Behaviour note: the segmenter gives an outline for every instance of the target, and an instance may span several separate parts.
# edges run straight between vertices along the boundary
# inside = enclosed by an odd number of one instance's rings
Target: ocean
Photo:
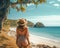
[[[30,34],[42,37],[48,38],[54,40],[56,40],[60,42],[60,27],[48,27],[36,28],[32,27],[34,28],[29,27],[28,30]],[[12,30],[16,31],[16,28],[9,28]]]
[[[34,35],[40,36],[52,39],[59,40],[60,42],[60,27],[45,27],[41,28],[31,28],[27,29],[30,31],[28,32]]]

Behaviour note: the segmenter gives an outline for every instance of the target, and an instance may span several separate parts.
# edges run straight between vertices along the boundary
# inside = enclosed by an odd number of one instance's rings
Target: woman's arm
[[[28,45],[30,45],[29,37],[28,39],[27,37]]]
[[[16,32],[16,36],[18,40],[19,35],[18,31],[19,33],[18,29],[17,27]]]
[[[28,43],[28,45],[30,45],[29,36],[28,27],[26,31],[26,36]]]

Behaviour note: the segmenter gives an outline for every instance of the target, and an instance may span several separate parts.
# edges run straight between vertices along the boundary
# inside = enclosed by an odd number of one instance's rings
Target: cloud
[[[35,4],[31,3],[29,4],[27,4],[27,6],[31,6]]]
[[[55,1],[50,1],[49,4],[55,7],[60,7],[60,4],[58,3],[59,1],[60,3],[60,0],[57,0],[58,2]]]
[[[33,16],[32,18],[32,16],[27,19],[35,23],[37,22],[41,22],[46,26],[60,26],[60,15],[52,15],[48,16]]]
[[[49,4],[55,3],[55,1],[50,1]]]
[[[17,0],[10,0],[10,2],[17,2]]]
[[[47,16],[41,17],[40,21],[41,21],[47,26],[60,26],[60,16],[55,16],[51,15],[53,16]]]
[[[53,5],[53,6],[58,7],[60,6],[60,4],[56,3],[54,4]]]
[[[59,1],[60,3],[60,0],[58,0]]]

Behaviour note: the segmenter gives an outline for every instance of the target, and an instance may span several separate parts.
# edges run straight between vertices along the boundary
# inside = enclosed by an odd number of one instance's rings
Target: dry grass
[[[0,35],[0,48],[18,48],[15,42],[16,42],[14,38],[7,35],[8,34],[2,33]]]

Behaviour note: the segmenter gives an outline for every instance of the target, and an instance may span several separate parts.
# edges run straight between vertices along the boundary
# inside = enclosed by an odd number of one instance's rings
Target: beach
[[[56,40],[54,40],[47,38],[43,37],[30,34],[30,41],[35,44],[37,45],[38,44],[43,44],[48,45],[52,47],[53,46],[57,46],[55,47],[60,48],[60,42]]]
[[[60,41],[51,39],[49,38],[44,37],[40,36],[34,35],[30,33],[30,34],[29,38],[31,43],[35,45],[42,44],[48,45],[52,47],[55,46],[58,48],[60,48]],[[9,28],[11,29],[9,33],[8,31],[8,35],[10,36],[14,36],[12,37],[16,38],[15,33],[16,35],[16,33],[14,28]]]

